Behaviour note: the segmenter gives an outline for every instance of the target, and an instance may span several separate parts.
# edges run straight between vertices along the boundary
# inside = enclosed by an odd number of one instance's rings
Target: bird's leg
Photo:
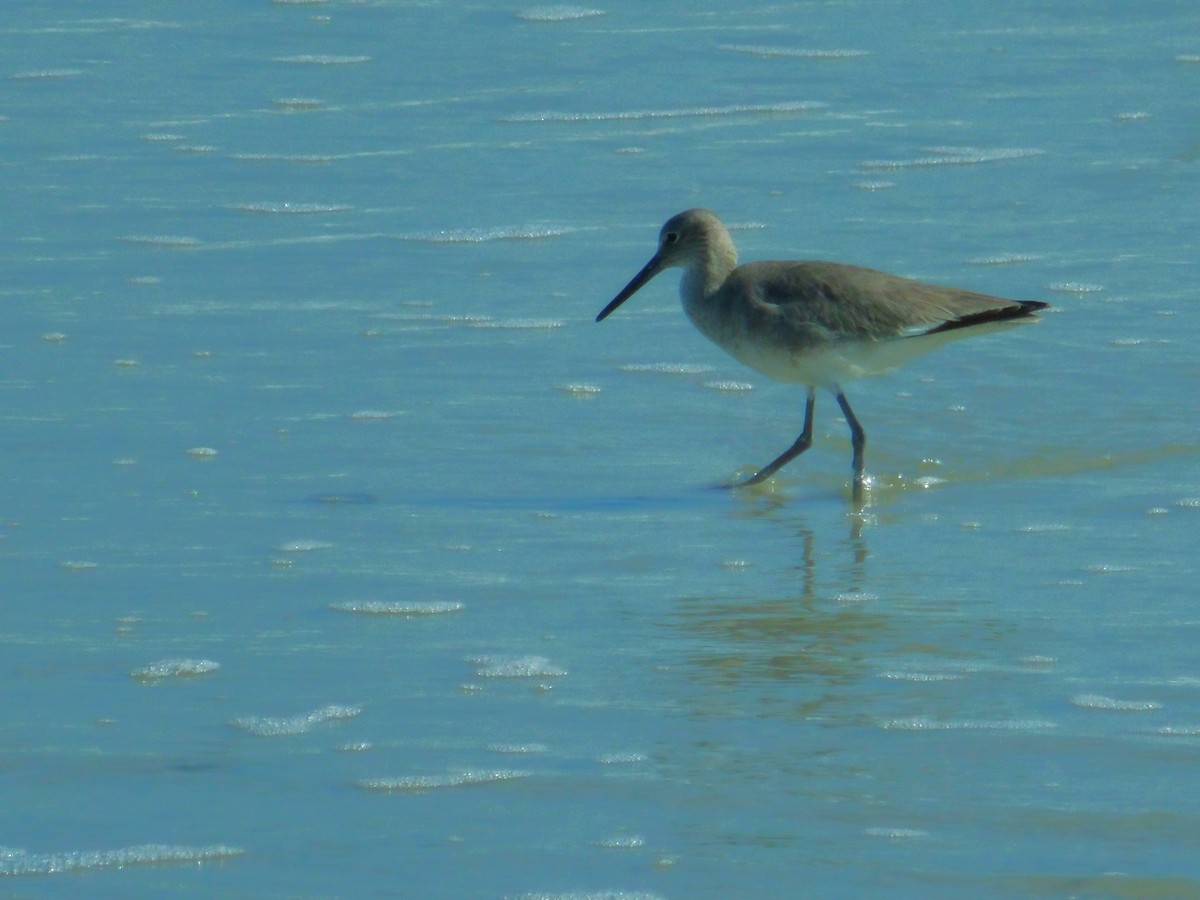
[[[792,446],[748,479],[736,485],[742,487],[760,483],[770,477],[782,467],[811,447],[812,443],[812,434],[815,400],[815,388],[808,388],[804,425],[801,433]]]
[[[863,489],[864,473],[863,453],[866,439],[865,433],[853,412],[844,394],[839,388],[836,395],[838,403],[850,428],[853,452],[853,464],[854,477],[853,494],[856,502],[861,502]]]

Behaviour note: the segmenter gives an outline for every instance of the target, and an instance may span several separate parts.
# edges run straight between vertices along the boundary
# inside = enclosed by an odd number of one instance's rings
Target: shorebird
[[[834,395],[851,431],[854,498],[861,501],[864,482],[865,433],[842,391],[842,382],[885,372],[952,340],[1032,318],[1047,302],[1010,300],[960,289],[932,285],[867,268],[825,261],[761,261],[738,266],[736,252],[728,230],[714,213],[705,209],[690,209],[671,218],[662,226],[655,255],[595,318],[602,321],[656,275],[668,268],[683,268],[680,293],[685,314],[702,333],[741,362],[772,379],[807,385],[805,420],[800,435],[788,449],[735,487],[760,484],[811,446],[816,390],[823,387]]]

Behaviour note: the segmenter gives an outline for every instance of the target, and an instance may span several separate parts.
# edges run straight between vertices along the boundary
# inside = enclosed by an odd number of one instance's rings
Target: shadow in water
[[[939,466],[918,474],[883,472],[867,473],[863,491],[854,491],[848,482],[840,483],[835,491],[814,489],[810,481],[803,481],[793,473],[783,473],[759,485],[736,488],[739,493],[776,509],[801,499],[809,501],[839,497],[852,509],[869,517],[870,511],[898,501],[908,494],[963,485],[1045,478],[1061,478],[1101,471],[1115,471],[1164,463],[1177,459],[1200,455],[1200,444],[1168,443],[1138,448],[1117,450],[1086,447],[1053,448],[1012,458],[992,460],[987,465],[947,468]]]

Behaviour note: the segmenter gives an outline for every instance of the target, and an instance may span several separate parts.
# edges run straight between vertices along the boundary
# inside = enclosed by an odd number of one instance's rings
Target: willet
[[[671,267],[684,268],[679,290],[686,315],[701,332],[740,361],[770,378],[808,385],[804,424],[800,435],[787,450],[736,487],[763,482],[811,446],[816,388],[828,389],[834,395],[851,430],[855,500],[862,500],[865,435],[842,390],[842,382],[887,371],[952,340],[1033,317],[1033,312],[1049,305],[1039,301],[1015,301],[954,288],[940,287],[858,266],[820,261],[763,261],[737,266],[735,249],[726,227],[711,210],[691,209],[670,218],[660,231],[657,251],[645,266],[595,318],[599,323],[657,274]]]

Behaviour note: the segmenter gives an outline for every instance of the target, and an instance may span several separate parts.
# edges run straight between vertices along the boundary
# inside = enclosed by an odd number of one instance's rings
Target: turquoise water
[[[5,188],[0,297],[0,666],[0,892],[7,896],[403,897],[1200,896],[1200,620],[1195,611],[1200,494],[1195,295],[1200,198],[1200,23],[1191,4],[904,4],[510,6],[382,3],[224,3],[186,11],[133,1],[118,5],[8,3],[0,17],[0,135]],[[850,504],[848,435],[832,398],[818,398],[815,447],[760,491],[713,488],[780,453],[801,429],[803,390],[766,382],[704,341],[683,318],[669,273],[599,326],[592,318],[650,255],[662,220],[701,204],[730,222],[743,259],[824,257],[1054,305],[1039,324],[955,344],[888,377],[846,386],[867,435],[868,502]]]

